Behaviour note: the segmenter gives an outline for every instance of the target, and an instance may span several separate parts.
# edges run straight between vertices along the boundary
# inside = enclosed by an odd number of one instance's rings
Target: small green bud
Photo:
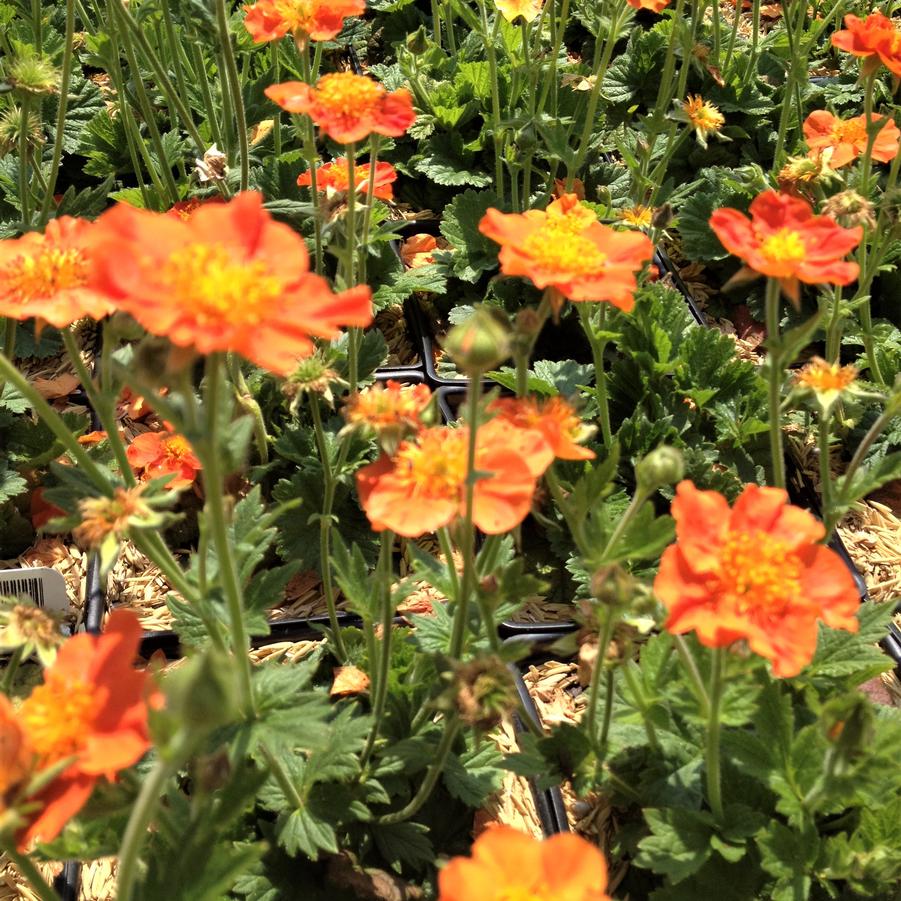
[[[534,152],[538,145],[538,134],[533,124],[529,123],[516,133],[514,141],[516,149],[518,153],[528,155]]]
[[[205,734],[239,719],[238,690],[233,676],[235,667],[220,650],[209,649],[191,658],[182,666],[172,672],[165,680],[167,702],[166,713],[175,722],[197,734]]]
[[[674,484],[682,480],[684,473],[684,461],[681,451],[668,445],[661,445],[643,458],[635,467],[636,482],[639,490],[646,493],[650,493],[662,486]]]
[[[429,41],[424,26],[420,26],[416,31],[408,35],[406,39],[406,47],[412,53],[418,55],[424,54],[429,48]]]
[[[498,658],[493,656],[474,659],[464,664],[457,664],[454,669],[454,706],[463,722],[482,732],[489,731],[501,723],[517,706],[516,690],[508,667]]]
[[[508,358],[511,353],[511,347],[509,323],[505,314],[498,310],[484,305],[477,305],[472,315],[464,322],[452,328],[444,340],[444,348],[458,366],[469,375],[484,373]]]

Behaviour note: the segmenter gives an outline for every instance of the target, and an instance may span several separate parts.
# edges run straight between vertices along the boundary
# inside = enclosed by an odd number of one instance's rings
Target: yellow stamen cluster
[[[83,522],[73,530],[73,535],[78,542],[88,547],[97,548],[109,534],[123,535],[128,527],[130,520],[146,517],[152,512],[145,502],[140,499],[146,486],[141,485],[131,489],[117,488],[113,498],[91,498],[80,501],[79,508]]]
[[[338,72],[325,75],[316,84],[316,99],[319,105],[338,115],[353,116],[359,115],[361,111],[376,106],[383,92],[383,88],[376,82],[364,76],[359,76],[351,72]]]
[[[81,287],[86,284],[89,268],[87,262],[78,250],[48,247],[36,253],[19,256],[0,269],[0,292],[16,301],[23,304],[36,299],[49,297],[59,292]]]
[[[172,254],[167,262],[162,275],[163,281],[181,301],[184,308],[197,318],[198,323],[218,324],[225,320],[231,325],[253,326],[262,321],[271,305],[280,298],[284,286],[280,279],[270,274],[262,262],[235,260],[225,248],[206,244],[190,244]]]
[[[423,431],[416,442],[402,444],[395,457],[397,479],[409,486],[419,496],[425,498],[447,498],[459,494],[467,475],[468,430],[464,429],[437,428]]]
[[[841,392],[852,386],[857,379],[858,371],[854,365],[841,366],[837,363],[829,363],[820,358],[816,358],[800,370],[796,377],[798,384],[819,393],[834,392]]]
[[[741,530],[729,533],[721,546],[720,557],[720,571],[721,591],[736,607],[736,612],[741,613],[755,610],[774,615],[781,613],[801,597],[801,565],[788,543],[765,532]]]
[[[91,719],[91,713],[96,703],[89,684],[76,680],[50,677],[45,683],[36,687],[20,708],[19,715],[34,750],[44,763],[51,764],[78,753],[83,746],[87,730],[86,725]]]
[[[761,253],[771,262],[778,263],[797,262],[803,260],[806,254],[806,247],[802,237],[796,230],[783,228],[764,239],[761,245]]]
[[[725,123],[725,118],[716,106],[704,100],[700,95],[689,95],[684,105],[684,111],[689,121],[696,131],[705,136],[718,131]]]

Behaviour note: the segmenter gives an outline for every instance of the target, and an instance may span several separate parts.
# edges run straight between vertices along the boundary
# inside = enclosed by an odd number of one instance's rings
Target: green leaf
[[[380,825],[373,829],[373,837],[380,854],[388,864],[397,868],[403,863],[420,871],[433,863],[435,855],[434,847],[428,837],[428,828],[421,824],[408,821],[400,823]]]
[[[26,491],[28,486],[26,480],[15,470],[10,468],[7,460],[0,458],[0,504],[12,499]]]
[[[497,265],[498,245],[483,235],[477,228],[487,209],[498,206],[499,200],[494,192],[466,190],[447,205],[441,224],[441,232],[452,247],[452,266],[455,275],[466,281],[475,282],[482,272],[494,269]]]
[[[373,302],[377,310],[402,302],[415,293],[435,293],[442,294],[446,291],[447,277],[444,267],[436,263],[389,274],[385,282],[378,287],[373,296]]]
[[[850,483],[845,475],[840,477],[836,480],[836,506],[837,514],[845,511],[852,505],[884,485],[901,478],[901,451],[896,451],[881,458],[877,462],[862,466],[853,474]]]
[[[489,796],[500,788],[503,780],[504,772],[502,765],[503,756],[494,745],[488,742],[482,742],[481,746],[474,747],[461,755],[451,754],[442,775],[445,786],[451,795],[473,808],[478,808],[483,805]]]
[[[757,845],[761,853],[761,867],[778,879],[773,894],[774,901],[794,901],[798,898],[807,898],[811,884],[811,873],[820,848],[820,840],[813,827],[802,830],[790,828],[777,821],[773,821],[757,837]]]
[[[711,840],[713,833],[712,816],[706,812],[667,808],[657,809],[650,808],[643,812],[652,834],[641,840],[636,863],[659,874],[669,876],[673,883],[678,883],[699,870],[710,857],[712,850]]]
[[[334,827],[327,817],[327,811],[318,810],[309,802],[304,808],[279,815],[276,826],[276,834],[280,845],[291,855],[301,853],[316,861],[321,852],[338,853],[337,835]]]

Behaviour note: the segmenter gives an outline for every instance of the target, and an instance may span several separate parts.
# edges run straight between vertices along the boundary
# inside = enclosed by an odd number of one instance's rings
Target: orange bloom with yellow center
[[[471,857],[455,857],[439,873],[439,901],[612,901],[607,893],[608,874],[606,861],[600,849],[575,833],[560,833],[541,841],[507,826],[499,825],[488,828],[473,844]]]
[[[846,390],[855,383],[858,373],[857,368],[850,364],[842,366],[837,363],[829,363],[823,359],[817,357],[801,369],[796,376],[797,382],[802,386],[818,392],[840,392]]]
[[[690,125],[694,128],[696,136],[701,145],[706,147],[706,139],[713,134],[718,134],[725,123],[725,118],[718,108],[698,95],[688,95],[685,102],[682,106],[682,112]]]
[[[757,274],[779,279],[788,296],[797,296],[797,283],[847,285],[857,278],[859,271],[857,263],[844,261],[844,257],[859,244],[863,234],[861,227],[843,228],[827,216],[815,215],[811,206],[803,199],[770,190],[757,196],[750,206],[751,219],[733,208],[716,209],[709,220],[712,229],[727,251],[739,257]]]
[[[863,59],[863,72],[873,72],[882,62],[894,75],[901,76],[901,34],[896,26],[896,20],[887,17],[879,11],[870,14],[863,20],[851,13],[844,17],[845,29],[835,32],[832,36],[832,45]]]
[[[816,648],[818,619],[833,628],[856,632],[859,595],[849,571],[837,553],[819,543],[825,535],[824,526],[807,511],[788,504],[785,490],[747,485],[731,510],[725,498],[717,492],[698,490],[690,480],[679,483],[671,511],[676,523],[677,542],[665,550],[654,585],[655,592],[670,612],[665,627],[675,635],[694,631],[699,641],[709,647],[727,646],[744,639],[754,652],[770,661],[777,677],[795,676],[811,661]]]
[[[670,0],[627,0],[629,5],[636,9],[643,9],[651,11],[655,13],[659,13],[668,6]]]
[[[630,208],[622,209],[617,211],[617,218],[622,222],[630,226],[637,228],[648,228],[652,225],[653,213],[652,208],[639,204]]]
[[[324,133],[338,143],[347,144],[359,141],[374,133],[385,136],[398,137],[404,134],[416,119],[410,93],[403,88],[390,93],[380,84],[369,77],[344,71],[323,75],[314,87],[301,82],[288,82],[272,85],[265,90],[265,95],[288,112],[309,115]]]
[[[579,443],[592,435],[592,428],[585,425],[571,405],[561,397],[557,396],[542,400],[533,397],[513,398],[500,398],[492,402],[488,409],[496,415],[495,419],[508,422],[520,429],[534,430],[542,434],[556,458],[568,460],[586,460],[595,458],[595,453]]]
[[[325,279],[309,272],[309,257],[304,240],[289,227],[274,220],[263,208],[261,195],[246,191],[225,204],[207,204],[196,210],[187,221],[119,204],[99,218],[93,240],[98,262],[95,281],[120,309],[133,315],[149,332],[166,337],[175,345],[207,353],[230,350],[279,375],[288,375],[315,348],[310,337],[335,338],[343,325],[366,326],[372,321],[371,294],[365,285],[334,294]]]
[[[221,204],[226,202],[221,196],[214,196],[207,198],[191,198],[187,200],[177,202],[167,211],[168,215],[187,221],[199,209],[208,204]]]
[[[243,6],[246,15],[244,25],[256,44],[280,39],[288,34],[293,34],[296,40],[328,41],[334,39],[343,28],[345,17],[361,15],[365,10],[365,0],[257,0],[256,4]]]
[[[145,481],[169,475],[170,479],[165,486],[172,490],[181,490],[193,485],[201,468],[200,462],[183,436],[170,432],[146,432],[136,436],[125,452],[130,464]]]
[[[79,512],[83,520],[73,531],[73,537],[80,543],[89,548],[98,548],[109,534],[120,538],[135,520],[146,519],[152,515],[152,510],[141,497],[146,487],[144,484],[128,489],[116,487],[113,498],[86,498],[79,503]]]
[[[421,427],[421,416],[428,408],[432,399],[432,392],[425,384],[405,385],[390,379],[385,384],[377,382],[372,386],[354,394],[347,401],[343,410],[343,416],[349,425],[369,428],[379,434],[387,430],[416,431]]]
[[[847,165],[866,152],[868,140],[865,114],[844,121],[825,110],[816,110],[809,115],[803,125],[804,136],[810,150],[808,155],[813,158],[828,154],[828,165],[834,169]],[[901,132],[891,119],[887,119],[878,132],[872,147],[871,158],[880,162],[889,162],[898,154]],[[883,117],[872,116],[871,121],[877,121]]]
[[[531,23],[540,15],[543,4],[543,0],[495,0],[495,5],[505,19],[509,22],[514,22],[517,18],[521,18],[527,23]]]
[[[347,159],[340,158],[316,168],[317,191],[328,195],[339,194],[347,194],[349,190],[349,175]],[[393,184],[397,179],[397,174],[393,166],[386,162],[376,162],[373,196],[386,201],[393,201]],[[368,191],[371,168],[370,163],[354,166],[355,192],[362,195]],[[308,170],[300,175],[297,180],[298,186],[305,187],[312,186],[312,173]]]
[[[4,802],[31,773],[34,754],[27,737],[11,703],[5,694],[0,693],[0,814],[4,813]]]
[[[113,311],[107,299],[89,285],[94,264],[88,248],[92,225],[88,221],[69,217],[50,220],[44,233],[30,232],[19,238],[0,241],[0,316],[21,320],[36,316],[57,328],[63,328],[80,319],[87,317],[99,319]]]
[[[18,840],[23,847],[35,838],[51,841],[86,802],[99,778],[115,779],[118,772],[138,762],[149,749],[148,704],[157,705],[160,699],[146,673],[133,669],[142,633],[140,622],[132,612],[114,611],[102,636],[80,634],[65,642],[52,665],[45,671],[43,683],[35,688],[19,709],[17,718],[32,755],[36,771],[70,759],[69,765],[37,798],[44,805]]]
[[[361,503],[374,531],[389,529],[402,536],[414,538],[448,525],[465,512],[469,428],[436,427],[420,431],[416,438],[402,443],[392,457],[385,455],[357,472],[357,487]],[[480,474],[474,489],[473,522],[486,534],[501,534],[517,526],[530,511],[537,478],[552,460],[542,436],[535,433],[520,435],[519,430],[505,423],[499,428],[488,423],[478,430],[475,469]]]
[[[573,194],[566,194],[551,203],[545,211],[530,210],[523,214],[505,214],[496,209],[489,209],[479,224],[479,231],[501,245],[499,256],[502,272],[507,275],[528,277],[539,289],[552,288],[560,295],[573,301],[607,301],[626,311],[632,310],[637,285],[636,274],[653,255],[653,245],[644,234],[617,231],[598,222],[596,215]]]

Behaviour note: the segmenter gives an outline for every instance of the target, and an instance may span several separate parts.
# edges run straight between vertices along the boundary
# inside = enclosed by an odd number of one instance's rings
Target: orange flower
[[[82,633],[65,642],[52,665],[45,671],[43,684],[36,687],[20,707],[17,718],[33,756],[33,765],[42,770],[71,757],[73,762],[36,798],[44,805],[19,839],[20,847],[35,839],[51,841],[69,820],[83,807],[101,776],[113,780],[118,772],[138,762],[150,747],[147,704],[156,705],[160,699],[146,673],[132,669],[143,631],[137,615],[120,609],[112,614],[101,637]]]
[[[149,480],[172,474],[172,478],[166,483],[166,487],[173,490],[180,490],[192,486],[201,468],[200,462],[194,454],[185,438],[172,432],[146,432],[136,436],[126,451],[128,461],[136,471],[140,471],[142,480]]]
[[[57,328],[63,328],[84,317],[99,319],[113,311],[107,299],[89,286],[93,263],[88,251],[87,241],[93,227],[88,221],[69,217],[50,220],[44,233],[30,232],[19,238],[0,241],[0,316],[21,320],[36,316]]]
[[[495,5],[502,15],[509,23],[521,17],[527,23],[531,23],[540,15],[543,4],[543,0],[495,0]]]
[[[73,531],[74,539],[85,547],[94,549],[99,548],[110,534],[116,538],[122,538],[129,527],[147,520],[153,516],[153,511],[141,497],[147,485],[142,485],[127,489],[117,486],[113,498],[102,497],[86,498],[79,502],[79,512],[81,516],[81,522]]]
[[[859,270],[857,263],[843,261],[843,257],[861,242],[861,227],[845,229],[827,216],[817,215],[805,200],[768,189],[753,200],[750,206],[751,219],[735,209],[723,208],[714,211],[709,221],[712,229],[726,249],[742,259],[755,273],[779,279],[786,293],[793,298],[797,297],[798,281],[810,284],[827,283],[846,286],[857,278]]]
[[[629,5],[636,9],[644,9],[649,10],[655,13],[660,13],[669,4],[670,0],[627,0]]]
[[[405,133],[416,119],[410,94],[405,88],[390,93],[380,84],[369,77],[344,71],[325,75],[319,79],[315,88],[301,82],[289,82],[272,85],[265,90],[266,96],[290,113],[308,114],[324,133],[339,143],[346,144],[359,141],[374,133],[395,138]]]
[[[648,228],[652,225],[654,211],[652,208],[639,204],[632,207],[621,209],[617,211],[617,218],[626,225],[637,228]]]
[[[244,24],[256,44],[279,39],[290,33],[300,42],[307,40],[326,41],[334,39],[343,28],[345,17],[361,15],[365,10],[365,0],[257,0],[256,4],[243,6],[246,15]]]
[[[825,156],[831,168],[836,169],[846,165],[865,153],[868,141],[865,114],[844,121],[825,110],[816,110],[809,115],[803,125],[804,136],[810,150],[808,156],[815,158],[821,155]],[[887,119],[877,134],[871,152],[872,159],[882,162],[889,162],[897,155],[901,138],[901,132],[891,119]],[[871,122],[883,117],[873,116]]]
[[[370,429],[380,437],[390,437],[395,442],[407,434],[418,431],[422,426],[421,417],[432,402],[432,393],[428,386],[422,384],[407,386],[390,379],[386,384],[378,383],[351,395],[344,406],[343,415],[350,428]]]
[[[409,268],[419,268],[434,262],[433,252],[440,247],[437,240],[433,235],[423,233],[410,236],[402,244],[400,250],[401,259],[404,265]]]
[[[368,326],[372,318],[370,291],[363,285],[335,295],[323,278],[309,272],[309,257],[303,239],[286,225],[275,221],[264,211],[260,194],[247,191],[226,204],[206,204],[184,221],[167,214],[157,214],[120,204],[99,217],[94,238],[97,260],[97,281],[119,308],[132,314],[149,332],[166,337],[178,347],[192,347],[201,353],[230,350],[279,375],[287,375],[314,349],[310,336],[334,338],[342,325]]]
[[[478,226],[482,233],[502,245],[499,256],[502,273],[527,277],[539,288],[553,288],[560,295],[574,301],[607,301],[628,312],[634,305],[634,292],[637,286],[635,273],[652,257],[653,245],[644,234],[617,231],[600,223],[593,211],[579,202],[575,194],[566,194],[551,203],[546,211],[530,210],[523,214],[505,214],[495,209],[489,209]]]
[[[544,400],[539,400],[533,397],[513,398],[499,398],[490,404],[489,411],[497,414],[496,419],[508,422],[520,429],[536,430],[542,434],[556,458],[568,460],[586,460],[595,458],[595,453],[579,444],[590,436],[593,429],[584,424],[570,404],[558,395]]]
[[[317,190],[328,195],[348,193],[349,187],[348,167],[346,158],[340,158],[316,168]],[[373,196],[386,201],[393,201],[393,191],[392,184],[397,180],[397,174],[393,166],[386,162],[377,162],[376,166]],[[371,168],[370,163],[355,166],[354,177],[356,193],[361,194],[367,192]],[[298,186],[305,187],[310,186],[312,181],[311,172],[308,170],[300,175],[297,180]]]
[[[439,901],[563,901],[611,901],[606,891],[608,879],[606,860],[600,849],[574,833],[559,833],[541,841],[507,826],[499,825],[491,827],[481,834],[473,845],[471,857],[455,857],[439,873]]]
[[[676,523],[677,542],[664,552],[653,588],[670,613],[665,627],[676,635],[695,631],[700,642],[709,647],[726,646],[745,639],[753,651],[771,661],[776,677],[796,676],[812,658],[817,644],[817,621],[821,619],[830,627],[856,632],[859,597],[850,573],[838,554],[819,543],[825,535],[824,526],[807,511],[788,504],[785,490],[747,485],[731,511],[725,498],[716,492],[698,490],[690,480],[679,483],[671,511]]]
[[[418,537],[449,524],[465,511],[468,441],[468,428],[437,427],[421,431],[415,439],[403,442],[393,457],[383,456],[357,472],[357,487],[362,505],[375,532],[389,529],[405,537]],[[524,457],[517,429],[505,423],[501,429],[488,423],[478,430],[475,470],[481,475],[475,485],[473,516],[476,526],[487,534],[503,534],[518,525],[529,514],[540,462]],[[541,436],[533,435],[537,443],[543,444]]]
[[[865,74],[874,71],[881,62],[896,75],[901,76],[901,34],[896,27],[895,20],[889,18],[880,12],[873,12],[863,20],[852,14],[844,16],[845,30],[839,30],[832,35],[832,45],[864,59],[863,68]]]

